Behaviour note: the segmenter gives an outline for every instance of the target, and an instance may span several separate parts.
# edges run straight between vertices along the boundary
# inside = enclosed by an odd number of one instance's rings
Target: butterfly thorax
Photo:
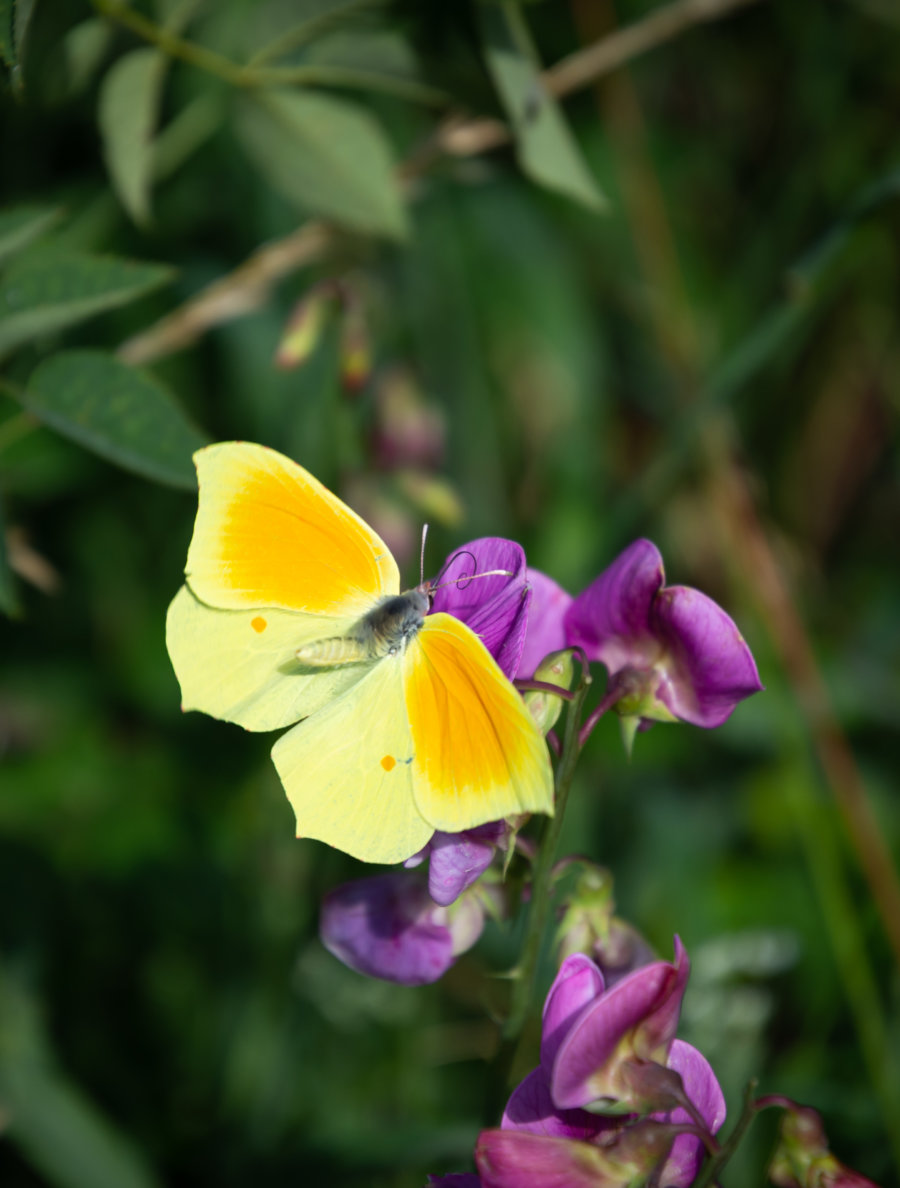
[[[430,605],[429,594],[417,588],[401,594],[384,597],[344,635],[311,642],[298,649],[296,656],[305,665],[320,667],[369,662],[401,652],[422,626]]]

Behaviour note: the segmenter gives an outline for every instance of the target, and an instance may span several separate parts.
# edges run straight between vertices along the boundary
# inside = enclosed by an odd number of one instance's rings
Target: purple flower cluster
[[[566,648],[581,647],[588,660],[603,662],[610,678],[605,703],[637,727],[659,720],[682,720],[710,728],[725,721],[738,701],[761,688],[753,657],[731,619],[705,595],[686,587],[665,587],[662,560],[655,546],[643,539],[630,546],[583,592],[574,599],[546,575],[527,567],[524,552],[514,541],[490,537],[470,542],[449,558],[432,586],[432,611],[451,613],[477,633],[508,678],[532,679],[545,657]],[[425,848],[404,865],[414,868],[428,859],[427,884],[420,871],[400,871],[343,885],[330,892],[323,905],[320,931],[325,946],[347,965],[365,974],[412,985],[439,979],[456,957],[477,941],[487,915],[503,911],[499,889],[481,879],[496,855],[513,845],[514,823],[496,821],[457,835],[436,832]]]
[[[431,1177],[432,1188],[619,1188],[646,1180],[653,1173],[655,1181],[670,1188],[687,1188],[696,1178],[705,1148],[726,1118],[723,1094],[708,1063],[696,1049],[674,1038],[689,968],[685,951],[676,937],[674,963],[651,961],[608,988],[597,965],[580,953],[565,959],[545,1001],[539,1066],[512,1092],[499,1129],[483,1131],[474,1151],[479,1175]]]

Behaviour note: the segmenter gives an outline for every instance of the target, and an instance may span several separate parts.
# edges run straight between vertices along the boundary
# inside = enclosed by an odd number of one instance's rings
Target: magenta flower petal
[[[466,623],[481,639],[504,673],[512,680],[518,668],[524,644],[532,594],[527,581],[525,555],[518,543],[503,538],[487,537],[470,542],[455,552],[441,571],[436,581],[439,587],[434,593],[432,612],[446,612]],[[472,577],[500,569],[507,573],[494,576]]]
[[[614,678],[622,672],[619,712],[643,720],[678,718],[709,729],[726,721],[739,701],[762,689],[753,656],[730,616],[705,595],[687,587],[663,587],[664,572],[660,553],[650,541],[640,539],[630,546],[572,603],[565,620],[567,643],[583,647],[589,659],[601,661],[608,670],[611,689],[615,689]]]
[[[529,568],[526,573],[532,594],[524,645],[517,674],[521,678],[530,678],[546,656],[567,646],[564,620],[573,598],[548,576],[537,570]]]
[[[578,953],[570,956],[563,963],[548,993],[543,1010],[541,1053],[541,1064],[549,1072],[561,1044],[580,1012],[603,993],[604,987],[603,977],[595,964],[585,955]]]
[[[550,1094],[549,1075],[545,1067],[539,1067],[523,1079],[511,1095],[501,1120],[501,1129],[522,1130],[532,1133],[587,1141],[607,1129],[615,1127],[616,1123],[611,1120],[593,1115],[581,1109],[561,1110],[556,1107]]]
[[[551,1089],[554,1102],[561,1108],[580,1107],[600,1098],[617,1096],[616,1075],[618,1063],[631,1059],[664,1063],[674,1036],[689,968],[685,952],[676,936],[676,964],[656,962],[635,970],[581,1012],[563,1040],[553,1066]]]
[[[427,1188],[482,1188],[481,1178],[475,1173],[453,1173],[443,1176],[428,1175]]]
[[[642,538],[630,546],[582,593],[575,598],[566,616],[567,644],[582,646],[589,660],[600,660],[612,674],[627,666],[641,667],[653,663],[659,650],[650,629],[650,614],[653,601],[664,580],[663,558],[653,543]]]
[[[689,1044],[676,1039],[673,1043],[669,1054],[668,1067],[679,1073],[688,1097],[700,1114],[711,1134],[717,1133],[726,1118],[726,1105],[720,1086],[710,1065],[703,1055]],[[695,1179],[704,1155],[704,1147],[699,1137],[686,1134],[676,1137],[663,1169],[659,1182],[670,1188],[687,1188]],[[677,1124],[693,1122],[685,1109],[679,1108],[666,1115],[654,1115],[659,1119]]]
[[[422,879],[409,872],[399,871],[340,885],[324,897],[320,917],[320,937],[326,948],[343,963],[360,973],[408,985],[420,985],[437,981],[454,961],[454,944],[450,929],[445,924],[446,912],[431,901]]]
[[[491,863],[497,845],[509,830],[505,822],[494,822],[457,834],[451,834],[437,831],[429,842],[430,856],[428,883],[429,892],[434,902],[445,906],[453,903],[463,891],[473,884]]]
[[[749,648],[731,618],[713,601],[699,591],[687,587],[675,586],[661,590],[654,603],[653,618],[655,634],[663,643],[672,664],[672,671],[663,678],[656,695],[675,716],[699,726],[710,728],[721,725],[730,715],[739,701],[762,689],[756,665]]]
[[[606,1173],[605,1161],[598,1149],[586,1143],[516,1130],[487,1130],[480,1133],[475,1154],[483,1188],[611,1188],[615,1183],[624,1186],[627,1180],[613,1181]]]

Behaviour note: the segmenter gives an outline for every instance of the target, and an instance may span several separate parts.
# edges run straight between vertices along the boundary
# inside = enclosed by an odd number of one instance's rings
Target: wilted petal
[[[325,947],[349,967],[363,974],[409,985],[419,985],[437,981],[454,961],[454,940],[445,922],[446,910],[438,907],[429,896],[423,881],[413,873],[401,871],[364,879],[338,886],[324,897],[320,917],[320,936]]]
[[[520,544],[503,538],[486,537],[468,543],[454,553],[438,576],[431,612],[446,612],[466,623],[481,639],[504,673],[511,679],[518,669],[524,643],[532,594],[527,582],[525,556]],[[498,575],[476,577],[494,570],[505,571]]]
[[[553,1067],[551,1089],[554,1101],[561,1108],[580,1107],[601,1098],[617,1098],[620,1091],[616,1078],[618,1063],[633,1058],[664,1063],[677,1026],[680,1006],[689,969],[686,954],[676,936],[676,964],[656,962],[638,969],[623,979],[581,1012],[561,1044]]]
[[[574,954],[564,961],[548,993],[543,1010],[541,1053],[541,1065],[549,1071],[561,1044],[580,1012],[603,993],[604,987],[603,977],[593,961],[583,954]]]
[[[546,655],[567,647],[564,622],[566,614],[574,599],[551,578],[537,570],[529,568],[526,573],[532,594],[524,645],[517,674],[521,678],[530,678]]]
[[[684,1042],[676,1039],[672,1045],[667,1066],[680,1074],[687,1096],[696,1108],[711,1134],[717,1133],[726,1118],[726,1104],[720,1086],[706,1058],[696,1049]],[[687,1188],[695,1179],[704,1155],[703,1143],[698,1136],[683,1134],[676,1138],[665,1164],[659,1182],[670,1188]],[[663,1117],[674,1124],[693,1122],[685,1109],[680,1108]]]
[[[653,601],[664,580],[663,562],[658,549],[648,540],[640,539],[627,548],[587,589],[575,598],[565,617],[566,643],[570,646],[581,646],[589,659],[603,662],[611,675],[627,666],[646,667],[653,664],[660,649],[652,634],[650,615]]]
[[[507,1104],[501,1123],[501,1129],[527,1131],[531,1133],[582,1140],[589,1140],[599,1133],[616,1125],[612,1120],[593,1115],[581,1109],[563,1110],[556,1108],[550,1095],[549,1074],[545,1068],[540,1067],[528,1075],[513,1092]]]
[[[701,592],[687,587],[676,586],[661,590],[654,602],[652,616],[654,634],[661,641],[666,653],[665,674],[657,690],[657,696],[677,717],[702,727],[716,727],[728,718],[739,701],[762,689],[756,665],[750,650],[732,619],[713,601]]]
[[[491,863],[497,845],[506,835],[508,828],[505,822],[493,822],[456,835],[437,831],[430,840],[429,893],[436,903],[446,905],[453,903],[462,892],[472,885]]]

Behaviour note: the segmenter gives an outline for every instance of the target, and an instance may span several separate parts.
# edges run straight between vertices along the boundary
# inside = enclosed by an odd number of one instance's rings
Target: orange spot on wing
[[[250,624],[254,631],[258,633],[262,633],[268,625],[266,619],[260,616],[257,616],[252,619]]]
[[[396,765],[396,760],[393,756],[385,755],[380,761],[381,765],[385,771],[390,772]]]

